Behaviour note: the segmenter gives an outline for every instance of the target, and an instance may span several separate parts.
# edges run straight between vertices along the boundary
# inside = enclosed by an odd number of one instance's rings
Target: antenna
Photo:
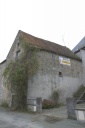
[[[65,47],[65,45],[64,36],[62,34],[62,40]]]

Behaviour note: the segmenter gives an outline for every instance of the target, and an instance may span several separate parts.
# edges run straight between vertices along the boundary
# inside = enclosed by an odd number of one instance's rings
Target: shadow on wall
[[[78,87],[79,89],[81,85],[79,86],[75,86],[74,88],[73,84],[71,87],[67,86],[61,87],[63,86],[59,86],[57,89],[59,96],[59,103],[63,103],[66,104],[66,98],[69,97],[73,97],[74,93],[78,90]]]

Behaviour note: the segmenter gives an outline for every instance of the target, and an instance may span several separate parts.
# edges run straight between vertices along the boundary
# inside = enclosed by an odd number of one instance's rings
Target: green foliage
[[[85,86],[81,85],[78,89],[73,95],[74,98],[77,99],[78,99],[85,90]]]
[[[58,91],[53,91],[52,96],[51,96],[53,101],[57,103],[58,103],[59,95]]]
[[[44,109],[52,108],[61,106],[58,104],[59,95],[58,91],[53,91],[52,95],[51,96],[51,100],[44,99],[42,105]]]
[[[0,106],[3,107],[7,108],[8,106],[7,102],[5,101],[3,101]]]
[[[31,78],[37,71],[39,66],[38,63],[37,59],[36,54],[39,49],[31,45],[29,45],[29,41],[28,43],[25,39],[22,38],[21,42],[21,46],[23,50],[23,51],[20,57],[14,62],[10,62],[8,66],[6,68],[4,72],[4,76],[6,79],[6,85],[11,92],[14,93],[15,93],[16,97],[16,104],[17,104],[16,108],[19,109],[25,109],[27,107],[26,104],[27,96],[28,82],[28,78]]]
[[[42,108],[45,109],[54,108],[56,106],[55,102],[54,102],[51,100],[44,99],[42,103]]]

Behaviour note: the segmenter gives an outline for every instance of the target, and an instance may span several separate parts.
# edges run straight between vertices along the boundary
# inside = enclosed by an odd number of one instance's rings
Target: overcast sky
[[[5,59],[14,40],[19,29],[30,34],[47,40],[52,41],[61,45],[64,45],[70,48],[71,50],[85,35],[85,0],[0,0],[0,62],[4,60]]]

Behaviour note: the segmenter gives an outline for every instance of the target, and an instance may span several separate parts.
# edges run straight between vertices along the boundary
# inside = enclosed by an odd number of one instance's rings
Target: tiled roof
[[[54,43],[53,42],[38,38],[26,33],[22,31],[20,31],[24,38],[25,38],[29,41],[28,42],[35,46],[39,47],[39,48],[47,51],[52,52],[58,55],[64,56],[70,58],[78,60],[82,60],[80,58],[73,53],[70,49],[65,46],[62,46],[58,44]]]
[[[0,63],[0,65],[5,63],[6,61],[6,59]]]

